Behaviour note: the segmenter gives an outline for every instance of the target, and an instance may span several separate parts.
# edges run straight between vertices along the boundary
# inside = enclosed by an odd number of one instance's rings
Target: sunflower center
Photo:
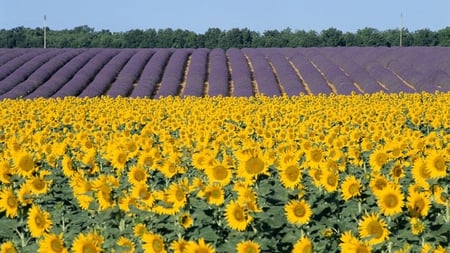
[[[358,193],[359,192],[359,188],[357,184],[354,183],[350,185],[348,189],[349,193],[352,195],[354,195]]]
[[[397,206],[399,202],[399,201],[396,195],[392,194],[387,194],[389,195],[385,196],[385,203],[388,208],[393,208]]]
[[[156,240],[153,240],[152,245],[152,247],[155,252],[159,252],[163,250],[163,246],[162,242],[158,239],[154,239]]]
[[[203,248],[199,248],[195,250],[195,253],[209,253],[210,251],[210,250]]]
[[[211,196],[215,199],[219,199],[221,194],[220,195],[220,191],[217,189],[213,189],[211,192]]]
[[[213,169],[213,177],[217,180],[223,180],[228,176],[228,172],[226,168],[224,166],[218,165],[220,166],[215,166]]]
[[[243,221],[245,220],[245,216],[244,212],[242,208],[237,208],[235,209],[233,214],[236,220],[239,221]]]
[[[144,200],[145,200],[149,199],[150,195],[150,194],[146,189],[142,189],[139,193],[139,197]]]
[[[370,235],[376,238],[381,238],[383,234],[383,229],[379,222],[375,221],[373,221],[368,224],[368,231]]]
[[[82,250],[83,253],[96,253],[97,251],[96,247],[92,243],[88,243],[88,244],[83,245]]]
[[[295,206],[295,207],[293,211],[295,216],[298,217],[304,217],[306,213],[306,211],[303,205],[299,205]]]
[[[336,175],[332,174],[330,174],[327,178],[327,184],[331,186],[336,186],[337,184],[337,179]]]
[[[378,155],[377,153],[376,160],[377,165],[381,165],[380,166],[385,164],[386,163],[388,158],[387,154],[383,153],[379,153]]]
[[[31,156],[29,155],[25,155],[27,156],[22,157],[19,162],[19,167],[26,172],[28,172],[32,170],[33,168],[33,161]]]
[[[255,250],[255,247],[251,245],[248,245],[244,250],[245,253],[254,253],[258,252],[256,248]]]
[[[430,173],[425,166],[422,166],[419,171],[420,175],[422,178],[426,179],[430,178]]]
[[[179,201],[180,201],[184,200],[185,196],[183,191],[179,189],[178,188],[175,194],[176,199]]]
[[[124,153],[119,153],[117,159],[117,161],[121,164],[125,164],[127,159],[127,155]]]
[[[402,167],[400,166],[395,166],[392,171],[393,176],[398,178],[399,177],[401,176],[402,172]]]
[[[355,252],[358,253],[368,253],[370,252],[366,246],[362,245],[358,245]]]
[[[445,169],[445,160],[441,157],[437,157],[434,162],[434,167],[439,171],[444,171]]]
[[[43,180],[39,179],[34,179],[36,180],[33,180],[32,184],[34,188],[35,189],[39,191],[44,189],[45,188],[45,184]]]
[[[291,181],[296,181],[298,178],[300,174],[299,169],[298,170],[297,166],[292,165],[288,167],[287,166],[286,173],[285,171],[287,179]]]
[[[380,190],[384,189],[387,185],[387,183],[383,180],[377,180],[374,185],[374,188],[378,189],[379,190]]]
[[[61,252],[63,249],[63,247],[60,241],[61,240],[56,239],[52,239],[54,240],[51,240],[50,245],[51,249],[56,252]]]
[[[43,215],[36,215],[34,219],[34,220],[36,227],[41,228],[43,228],[45,226],[45,222],[44,217],[41,216]]]
[[[140,181],[144,180],[145,176],[144,172],[140,170],[137,170],[136,172],[135,170],[134,177],[136,181]]]
[[[144,165],[151,166],[153,165],[153,158],[149,156],[145,158],[144,161]]]
[[[321,150],[313,150],[311,153],[311,157],[313,161],[317,163],[321,161],[322,157],[322,153]]]
[[[13,208],[17,207],[18,204],[16,198],[12,196],[8,196],[7,201],[7,203],[8,207]]]
[[[264,168],[264,163],[260,158],[256,157],[251,157],[253,158],[248,159],[245,165],[246,169],[246,171],[250,174],[257,174],[261,172]]]
[[[418,200],[414,202],[414,210],[417,210],[415,211],[421,212],[424,208],[425,207],[425,203],[423,199],[418,199]]]

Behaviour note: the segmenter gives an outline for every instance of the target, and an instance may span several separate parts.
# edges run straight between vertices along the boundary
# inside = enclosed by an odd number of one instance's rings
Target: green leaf
[[[220,238],[219,237],[216,233],[216,230],[215,230],[210,227],[204,227],[200,229],[199,235],[205,239],[205,241],[212,241],[210,242],[216,241]]]
[[[13,238],[14,233],[11,231],[15,231],[15,230],[17,227],[17,221],[10,219],[9,219],[4,216],[0,220],[0,238]]]

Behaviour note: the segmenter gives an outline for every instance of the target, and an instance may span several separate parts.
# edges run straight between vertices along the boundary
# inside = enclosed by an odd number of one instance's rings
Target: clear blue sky
[[[226,30],[233,28],[248,28],[255,31],[262,32],[273,29],[281,30],[289,27],[293,30],[313,30],[319,32],[332,26],[344,32],[355,32],[359,29],[367,27],[375,28],[379,30],[396,29],[400,27],[400,15],[403,14],[403,26],[411,31],[428,28],[434,31],[450,26],[450,0],[343,0],[229,0],[225,1],[209,0],[162,0],[158,1],[148,0],[7,0],[0,0],[0,29],[9,29],[20,26],[34,28],[43,26],[44,13],[47,18],[47,26],[54,30],[69,29],[83,25],[88,25],[96,30],[107,29],[114,32],[125,31],[132,29],[164,28],[185,29],[199,33],[203,33],[209,28],[214,27]]]

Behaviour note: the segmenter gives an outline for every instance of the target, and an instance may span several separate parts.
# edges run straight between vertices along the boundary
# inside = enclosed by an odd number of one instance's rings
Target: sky
[[[233,28],[245,28],[262,33],[268,30],[282,30],[289,27],[291,30],[320,31],[330,28],[335,28],[344,32],[353,32],[368,27],[382,31],[390,29],[398,29],[401,25],[410,31],[414,31],[425,28],[435,31],[450,26],[450,0],[378,0],[374,1],[362,0],[229,0],[225,1],[207,0],[163,0],[157,1],[147,0],[0,0],[0,29],[9,29],[21,26],[29,28],[43,27],[45,14],[47,27],[53,30],[71,29],[78,26],[86,25],[97,30],[107,29],[113,32],[123,32],[133,29],[163,29],[167,28],[189,30],[198,33],[204,33],[210,28],[218,28],[222,30],[229,30]]]

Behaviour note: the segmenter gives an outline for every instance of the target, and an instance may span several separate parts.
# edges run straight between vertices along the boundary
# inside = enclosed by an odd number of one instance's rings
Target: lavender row
[[[2,95],[14,88],[15,86],[24,81],[35,71],[45,63],[60,53],[59,50],[51,50],[44,53],[35,55],[33,54],[34,57],[30,58],[22,59],[16,63],[22,63],[23,65],[17,67],[17,69],[11,74],[0,82],[0,94]],[[26,60],[25,62],[22,60]]]
[[[229,63],[231,67],[231,78],[233,82],[233,87],[234,89],[233,96],[242,97],[248,97],[254,95],[252,84],[252,79],[250,69],[246,59],[242,51],[236,48],[232,48],[227,50],[226,54],[228,58]]]
[[[114,97],[122,96],[123,97],[128,96],[133,88],[133,86],[138,79],[142,70],[146,64],[149,58],[153,55],[154,51],[152,50],[139,50],[128,62],[120,72],[117,78],[110,88],[105,94]]]
[[[188,57],[192,53],[193,49],[179,49],[174,52],[170,58],[168,62],[161,81],[161,85],[156,95],[156,98],[163,96],[163,97],[168,96],[176,96],[180,88],[180,85],[184,76],[184,72]]]
[[[208,92],[210,96],[224,96],[228,95],[229,74],[227,62],[227,58],[224,50],[220,49],[212,49],[209,54],[209,77],[208,75],[209,92]]]
[[[125,65],[137,51],[134,49],[126,49],[122,50],[107,63],[95,77],[95,79],[84,88],[79,96],[85,97],[85,96],[89,97],[93,97],[100,96],[105,94],[120,72]]]
[[[305,88],[303,83],[293,68],[288,61],[286,57],[281,53],[279,49],[271,48],[273,49],[269,49],[263,50],[266,54],[266,56],[273,66],[276,72],[280,82],[286,94],[290,96],[298,95],[301,93],[307,94],[307,90]]]
[[[151,97],[156,88],[156,84],[161,81],[163,73],[168,61],[175,50],[173,49],[158,49],[152,56],[144,68],[138,81],[136,86],[131,93],[130,97]]]
[[[7,98],[26,97],[38,88],[49,79],[53,76],[56,71],[62,67],[69,61],[74,57],[84,51],[82,48],[77,50],[71,50],[65,51],[49,59],[46,63],[42,65],[35,71],[24,81],[16,85],[9,91],[1,95],[2,98]]]
[[[49,80],[42,84],[36,89],[25,98],[50,97],[60,89],[73,78],[88,61],[93,57],[100,52],[101,49],[88,49],[77,55],[73,58],[61,68],[52,75]]]
[[[208,66],[208,59],[209,49],[198,49],[193,52],[191,56],[191,60],[186,79],[186,88],[185,86],[182,96],[201,96],[205,95],[203,91],[204,89],[206,78]]]
[[[312,94],[330,94],[332,91],[330,87],[328,86],[327,81],[323,78],[321,74],[304,55],[299,52],[292,52],[288,57],[288,59],[298,71],[301,76],[305,85],[307,85]]]
[[[353,85],[353,81],[349,78],[340,70],[338,66],[337,66],[320,52],[317,49],[313,51],[306,51],[307,55],[306,55],[320,70],[324,74],[326,78],[336,89],[339,94],[343,94],[347,95],[353,92],[359,93],[358,89]]]
[[[258,88],[259,92],[264,95],[269,96],[280,96],[281,94],[280,88],[271,67],[263,54],[262,50],[253,48],[248,48],[242,50],[244,54],[246,54],[250,61],[253,67],[254,74]]]

